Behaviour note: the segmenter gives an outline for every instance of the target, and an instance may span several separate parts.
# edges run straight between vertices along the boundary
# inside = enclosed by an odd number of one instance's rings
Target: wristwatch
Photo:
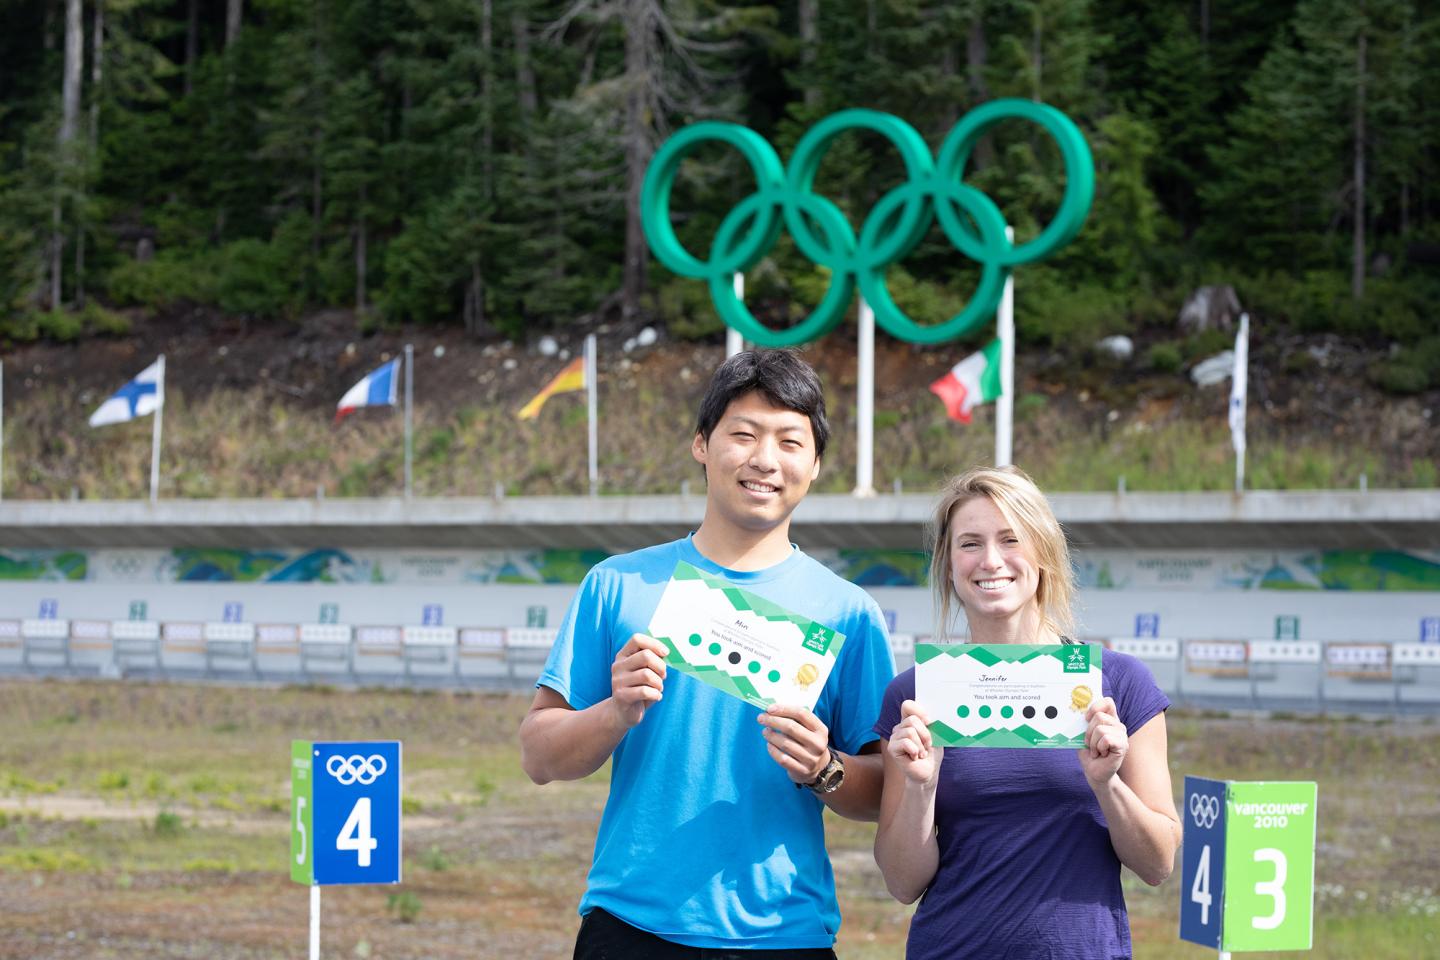
[[[843,761],[840,754],[830,749],[830,759],[813,781],[803,784],[796,784],[797,787],[804,786],[818,795],[822,795],[831,793],[838,789],[843,782],[845,773]]]

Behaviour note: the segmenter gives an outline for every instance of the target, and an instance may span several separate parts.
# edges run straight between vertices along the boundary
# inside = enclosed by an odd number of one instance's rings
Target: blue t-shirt
[[[934,810],[940,858],[937,872],[912,918],[907,947],[907,960],[972,957],[990,960],[1115,960],[1131,957],[1130,930],[1120,879],[1120,863],[1112,846],[1103,812],[1086,780],[1074,749],[945,748]],[[1171,705],[1144,663],[1131,656],[1106,650],[1103,659],[1102,694],[1115,699],[1118,717],[1131,735]],[[902,701],[915,698],[913,667],[890,683],[875,733],[888,740],[899,720]]]
[[[757,708],[673,669],[665,678],[664,695],[622,739],[613,754],[610,793],[601,820],[581,914],[599,906],[629,924],[674,942],[695,947],[788,949],[832,946],[841,921],[825,844],[821,801],[809,790],[798,789],[768,753]],[[575,709],[584,709],[610,697],[612,660],[633,634],[645,632],[677,562],[682,560],[843,633],[846,639],[815,709],[837,749],[850,755],[877,738],[871,728],[894,668],[881,612],[871,597],[797,549],[778,565],[754,573],[727,570],[703,557],[688,538],[605,560],[589,571],[572,603],[538,684],[554,689]]]

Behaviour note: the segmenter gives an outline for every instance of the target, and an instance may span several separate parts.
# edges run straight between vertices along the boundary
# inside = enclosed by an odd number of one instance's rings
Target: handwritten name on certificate
[[[841,633],[683,562],[678,563],[649,625],[649,634],[669,646],[667,665],[761,708],[777,703],[799,705],[813,711],[846,637]]]
[[[1087,727],[1085,716],[1087,707],[1102,696],[1102,647],[1097,645],[937,644],[916,643],[916,701],[928,711],[933,741],[940,746],[1028,748],[1077,748],[1083,746]]]

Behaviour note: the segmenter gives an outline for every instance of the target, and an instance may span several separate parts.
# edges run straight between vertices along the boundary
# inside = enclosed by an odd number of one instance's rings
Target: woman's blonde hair
[[[1072,607],[1075,591],[1074,574],[1064,533],[1044,495],[1028,475],[1016,467],[975,467],[946,482],[926,532],[931,556],[930,576],[936,613],[935,642],[946,642],[958,600],[952,582],[951,543],[951,521],[956,508],[977,497],[986,497],[994,504],[1020,539],[1021,545],[1038,567],[1038,584],[1035,598],[1043,625],[1063,637],[1072,635],[1075,625]]]

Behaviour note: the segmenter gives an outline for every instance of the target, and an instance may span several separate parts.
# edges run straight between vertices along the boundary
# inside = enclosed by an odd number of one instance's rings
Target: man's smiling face
[[[761,533],[786,521],[818,475],[819,465],[810,418],[803,413],[771,405],[762,394],[750,391],[730,403],[708,439],[697,433],[692,444],[692,454],[705,468],[707,479],[707,515],[749,531]]]

